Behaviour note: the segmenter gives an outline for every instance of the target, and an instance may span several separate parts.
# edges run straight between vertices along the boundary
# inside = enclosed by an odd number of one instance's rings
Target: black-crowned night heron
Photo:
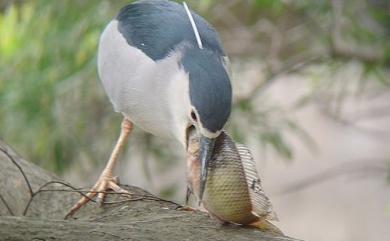
[[[101,36],[98,53],[98,71],[104,88],[116,112],[122,113],[124,117],[120,136],[108,162],[99,179],[90,192],[73,207],[70,214],[72,214],[98,193],[98,200],[104,199],[104,190],[111,189],[117,192],[127,192],[118,186],[113,176],[113,169],[126,140],[131,132],[133,124],[156,136],[165,137],[178,140],[186,148],[189,129],[195,128],[200,138],[201,179],[200,198],[201,200],[207,175],[207,164],[213,152],[215,139],[219,134],[227,121],[231,111],[232,90],[227,68],[227,58],[224,52],[218,35],[214,28],[200,16],[189,10],[185,3],[181,4],[165,0],[141,0],[133,3],[122,8],[116,18],[109,23]]]

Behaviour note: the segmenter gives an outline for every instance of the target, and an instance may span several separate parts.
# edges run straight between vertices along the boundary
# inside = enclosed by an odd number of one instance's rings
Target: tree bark
[[[91,202],[83,208],[71,219],[63,220],[70,207],[81,197],[82,190],[75,190],[71,185],[66,183],[56,176],[21,158],[8,146],[0,140],[0,240],[48,240],[52,241],[59,240],[91,240],[95,241],[106,240],[244,240],[274,241],[279,240],[296,240],[288,237],[278,237],[260,231],[256,229],[233,225],[222,225],[210,218],[206,213],[199,211],[186,211],[180,210],[181,205],[159,198],[139,188],[131,186],[121,186],[133,193],[131,198],[115,194],[109,194],[105,203],[100,207],[95,203]]]

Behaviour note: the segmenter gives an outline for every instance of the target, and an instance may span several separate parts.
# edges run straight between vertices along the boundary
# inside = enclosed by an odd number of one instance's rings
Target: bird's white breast
[[[187,124],[187,115],[190,111],[188,87],[188,75],[179,67],[178,63],[180,56],[174,54],[162,60],[156,62],[150,58],[140,50],[128,44],[126,40],[118,30],[118,20],[112,20],[105,29],[100,40],[98,56],[98,71],[104,88],[116,111],[121,113],[143,129],[155,135],[164,137],[175,138],[182,142],[184,141],[184,130]]]

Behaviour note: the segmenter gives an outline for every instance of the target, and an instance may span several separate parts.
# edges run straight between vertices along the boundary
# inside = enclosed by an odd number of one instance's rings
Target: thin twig
[[[384,50],[383,52],[380,48],[375,48],[375,46],[364,45],[355,43],[350,41],[346,42],[342,37],[343,30],[344,30],[342,25],[343,19],[343,14],[345,6],[345,2],[341,0],[331,0],[331,6],[333,10],[333,25],[332,30],[330,34],[330,50],[333,56],[337,58],[353,59],[357,59],[363,62],[378,64],[383,63],[385,60]]]
[[[88,201],[97,202],[89,197],[83,193],[91,192],[90,190],[81,190],[76,188],[71,185],[61,181],[51,181],[47,182],[38,188],[38,190],[34,192],[28,179],[25,173],[21,167],[12,156],[8,152],[7,150],[0,147],[0,149],[19,170],[21,173],[25,181],[28,188],[30,194],[30,198],[25,207],[23,214],[24,217],[27,213],[29,208],[36,195],[42,192],[58,191],[63,192],[73,192],[77,193],[90,200]],[[132,201],[144,200],[161,201],[173,204],[178,206],[182,206],[174,202],[149,195],[142,195],[135,198],[129,198],[125,200],[120,201],[108,202],[103,202],[103,204],[114,204]],[[51,184],[60,184],[67,187],[71,188],[73,190],[69,190],[57,189],[51,190],[43,189]],[[0,194],[0,199],[5,205],[11,215],[14,215],[13,211],[10,208],[3,197]],[[101,192],[95,191],[93,193],[117,194],[121,195],[125,195],[128,193],[109,192],[105,191]]]
[[[103,202],[103,204],[107,204],[110,205],[115,204],[119,204],[128,202],[137,201],[143,200],[146,198],[142,197],[138,197],[140,198],[127,198],[124,200],[116,201],[106,202],[108,201]]]
[[[315,102],[321,107],[320,109],[324,114],[324,115],[342,125],[348,126],[349,127],[361,133],[372,136],[376,138],[380,137],[386,139],[390,138],[390,131],[381,129],[371,128],[367,127],[363,127],[361,126],[356,123],[346,119],[332,112],[329,107],[325,104],[323,100],[319,98],[314,98]]]
[[[42,192],[71,192],[78,193],[84,197],[85,197],[90,200],[88,201],[97,202],[86,195],[83,193],[87,193],[92,191],[89,190],[81,190],[74,187],[69,184],[66,183],[61,181],[51,181],[44,184],[35,192],[33,194],[26,206],[23,215],[27,215],[26,214],[33,200],[36,195]],[[156,201],[161,201],[173,204],[177,206],[182,206],[179,204],[175,203],[175,202],[163,199],[150,195],[141,195],[133,194],[130,196],[135,196],[135,198],[126,198],[125,200],[108,202],[103,202],[103,204],[115,204],[141,200]],[[68,187],[72,189],[73,190],[65,189],[42,189],[51,184],[60,184]],[[114,194],[121,195],[128,195],[128,193],[115,192],[107,191],[93,191],[91,192],[94,193]]]
[[[283,195],[288,194],[299,191],[331,179],[332,178],[340,176],[347,174],[358,174],[362,173],[367,174],[370,172],[371,174],[376,176],[379,174],[386,174],[388,171],[384,165],[377,165],[367,164],[366,161],[362,160],[358,162],[356,161],[347,162],[336,166],[317,174],[307,177],[304,179],[293,184],[288,186],[282,190],[275,195]],[[369,161],[372,162],[372,160]]]
[[[361,111],[350,118],[356,121],[357,120],[363,120],[375,118],[388,118],[390,115],[390,106],[382,106],[378,107],[373,107],[368,110],[362,111]]]
[[[35,195],[41,192],[56,192],[54,191],[64,192],[77,193],[81,194],[85,197],[87,196],[83,193],[89,193],[100,194],[98,193],[111,194],[128,195],[129,195],[128,193],[124,192],[118,192],[100,191],[83,190],[79,190],[59,189],[43,189],[36,192]],[[90,199],[90,201],[96,202],[94,200]]]
[[[25,216],[29,208],[29,207],[35,196],[37,194],[43,191],[44,190],[42,189],[51,184],[60,184],[68,187],[74,190],[74,192],[78,192],[81,195],[89,199],[89,201],[95,202],[95,201],[91,199],[83,193],[81,192],[76,188],[72,186],[71,185],[61,181],[49,181],[41,186],[35,193],[34,191],[31,197],[26,205],[26,206],[23,212],[23,216]]]
[[[1,200],[4,204],[7,209],[12,216],[15,216],[13,212],[4,198],[0,193],[0,198]]]
[[[235,104],[241,103],[253,99],[257,95],[263,92],[275,82],[280,76],[297,72],[301,71],[303,68],[316,63],[326,61],[328,58],[328,56],[305,56],[296,60],[290,61],[283,66],[277,69],[272,70],[272,68],[266,68],[264,71],[268,72],[265,78],[259,80],[253,87],[250,92],[242,96],[238,96],[234,101]]]
[[[33,191],[29,181],[25,173],[21,167],[15,160],[8,152],[7,150],[0,147],[0,149],[14,164],[18,168],[22,175],[25,180],[26,184],[27,184],[29,192],[31,197],[33,196]]]

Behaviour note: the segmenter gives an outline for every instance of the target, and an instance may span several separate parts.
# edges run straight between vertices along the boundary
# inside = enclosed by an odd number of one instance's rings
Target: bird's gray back
[[[186,41],[193,46],[197,46],[195,35],[188,16],[183,6],[174,2],[163,0],[142,0],[123,7],[116,18],[119,23],[118,28],[129,44],[136,47],[141,50],[152,59],[156,61],[165,57],[179,45]],[[211,50],[220,56],[224,56],[224,54],[218,34],[210,24],[200,16],[192,12],[193,17],[199,32],[204,48]]]
[[[149,0],[135,2],[123,8],[115,19],[110,22],[102,34],[100,40],[98,58],[98,70],[103,86],[115,109],[143,129],[157,136],[174,136],[184,143],[185,135],[181,131],[188,125],[187,120],[191,105],[196,108],[203,127],[213,132],[222,128],[230,114],[231,102],[231,87],[224,60],[224,54],[217,33],[204,19],[192,12],[203,43],[203,49],[199,49],[192,26],[183,6],[172,2],[160,0],[153,1]]]

